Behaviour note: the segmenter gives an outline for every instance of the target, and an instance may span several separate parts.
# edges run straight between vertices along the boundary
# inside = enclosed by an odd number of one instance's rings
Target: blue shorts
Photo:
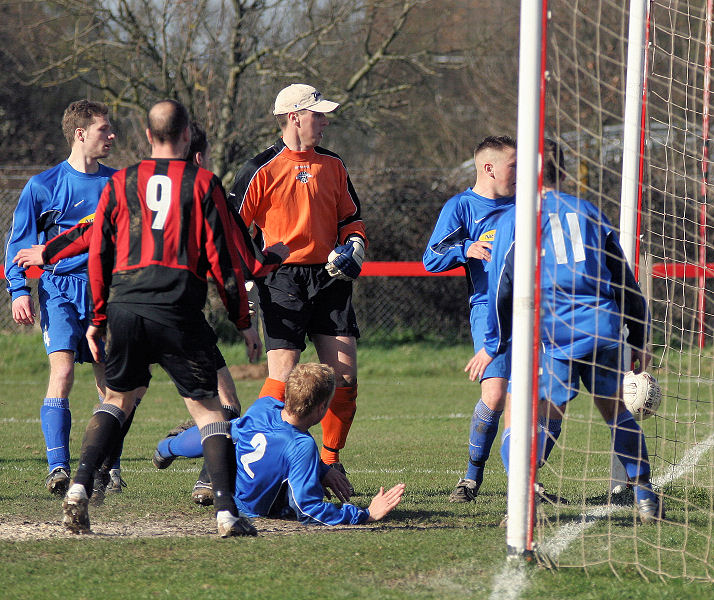
[[[603,349],[597,349],[590,355],[573,359],[560,359],[541,353],[541,373],[539,379],[539,395],[541,400],[549,400],[557,406],[561,407],[578,395],[581,379],[588,392],[595,396],[608,397],[617,397],[623,374],[623,360],[622,351],[619,346],[609,348]]]
[[[484,305],[477,305],[471,308],[470,317],[471,330],[474,347],[474,352],[478,352],[483,346],[483,342],[487,321],[488,306]],[[508,350],[504,353],[495,357],[486,369],[481,380],[496,377],[510,379],[511,363],[511,349],[509,344]]]
[[[38,292],[42,333],[47,354],[58,351],[71,351],[75,353],[75,363],[92,362],[92,357],[85,336],[86,331],[90,323],[92,307],[87,280],[70,275],[54,275],[45,271],[38,282]]]

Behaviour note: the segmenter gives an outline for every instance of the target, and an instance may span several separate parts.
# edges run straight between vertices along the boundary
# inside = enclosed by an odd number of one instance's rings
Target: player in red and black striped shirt
[[[221,537],[257,534],[251,522],[239,516],[231,494],[236,460],[218,396],[213,354],[216,339],[202,312],[207,292],[207,274],[211,272],[230,318],[242,333],[251,358],[260,352],[260,340],[251,326],[241,264],[237,251],[239,231],[227,208],[221,182],[211,173],[184,161],[190,140],[187,109],[172,99],[158,102],[149,112],[147,136],[152,147],[152,158],[117,172],[104,189],[96,213],[89,253],[89,274],[96,315],[86,335],[94,356],[99,359],[99,338],[106,336],[107,398],[89,420],[75,477],[63,504],[65,526],[75,532],[89,531],[88,502],[93,474],[115,443],[127,414],[131,411],[136,388],[149,385],[151,363],[159,363],[171,377],[201,431],[204,455],[213,483],[218,530]]]
[[[61,233],[42,245],[34,245],[30,248],[20,250],[12,261],[23,267],[55,264],[62,259],[88,252],[94,215],[91,221],[86,221]],[[228,207],[241,233],[239,239],[238,252],[243,262],[245,280],[263,277],[279,266],[289,253],[288,247],[280,242],[265,248],[263,252],[256,246],[243,221],[233,206],[229,202]],[[241,406],[234,382],[219,348],[215,347],[215,356],[218,381],[218,392],[223,408],[227,411],[227,418],[241,415]],[[208,154],[209,145],[204,130],[193,120],[190,125],[191,131],[191,145],[186,159],[197,166],[210,169]],[[204,466],[192,493],[192,497],[196,503],[205,505],[213,503],[213,494],[209,476]],[[96,505],[102,502],[97,490],[103,489],[96,479],[104,477],[102,467],[95,477],[93,501]],[[105,464],[114,481],[116,471],[108,469],[115,464],[114,456],[109,456]],[[124,430],[128,431],[132,418],[131,414],[125,423]],[[107,491],[121,491],[121,487],[109,485]],[[118,457],[121,453],[121,443],[113,454]]]

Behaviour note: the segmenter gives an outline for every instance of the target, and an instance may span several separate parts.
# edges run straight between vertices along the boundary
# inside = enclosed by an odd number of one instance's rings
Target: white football
[[[631,371],[624,374],[623,383],[623,400],[627,408],[637,420],[643,420],[648,418],[656,412],[661,404],[662,396],[661,388],[656,379],[650,374],[644,371],[637,374]]]

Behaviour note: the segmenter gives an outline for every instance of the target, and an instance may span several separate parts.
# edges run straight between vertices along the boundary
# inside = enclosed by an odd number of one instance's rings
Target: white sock
[[[232,524],[239,519],[233,515],[230,511],[226,510],[216,512],[216,518],[217,522],[228,524]]]
[[[80,499],[86,499],[88,498],[85,487],[83,485],[76,483],[72,484],[67,493],[67,496],[71,496]]]

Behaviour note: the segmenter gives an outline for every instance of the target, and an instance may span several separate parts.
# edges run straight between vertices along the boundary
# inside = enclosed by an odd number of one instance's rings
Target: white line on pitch
[[[437,415],[379,415],[362,417],[360,421],[389,421],[393,420],[406,421],[413,420],[417,421],[463,419],[471,417],[471,413],[449,413],[451,414]],[[0,418],[0,423],[20,423],[33,424],[40,423],[40,418],[28,418],[22,419],[11,417]],[[167,427],[172,427],[171,423],[167,422],[163,419],[149,418],[142,418],[140,423],[152,423],[163,422],[167,423]],[[73,423],[87,422],[88,419],[74,419]]]
[[[629,508],[612,505],[596,507],[585,512],[580,521],[561,526],[551,538],[541,545],[542,551],[554,560],[576,539],[600,520],[619,510]],[[507,563],[504,567],[494,578],[494,584],[489,600],[517,600],[527,587],[531,570],[520,561],[516,563]],[[672,482],[679,478],[694,467],[705,453],[714,446],[714,433],[705,440],[691,447],[677,465],[673,465],[664,475],[654,478],[652,482],[655,486],[659,487]]]
[[[372,475],[377,474],[398,475],[406,473],[412,474],[433,475],[462,475],[464,471],[455,469],[432,469],[382,468],[380,469],[350,469],[350,474],[360,475],[367,474]],[[139,474],[156,473],[157,469],[152,466],[148,466],[150,463],[150,458],[146,458],[146,467],[135,466],[136,458],[131,458],[122,463],[121,469],[123,474]],[[36,471],[36,467],[22,466],[10,464],[9,465],[0,467],[0,470],[10,470],[18,472],[32,472]],[[165,472],[184,473],[193,473],[198,470],[198,466],[186,467],[179,467],[175,464]],[[495,471],[486,470],[485,475],[487,476]],[[181,457],[181,461],[186,460]]]

